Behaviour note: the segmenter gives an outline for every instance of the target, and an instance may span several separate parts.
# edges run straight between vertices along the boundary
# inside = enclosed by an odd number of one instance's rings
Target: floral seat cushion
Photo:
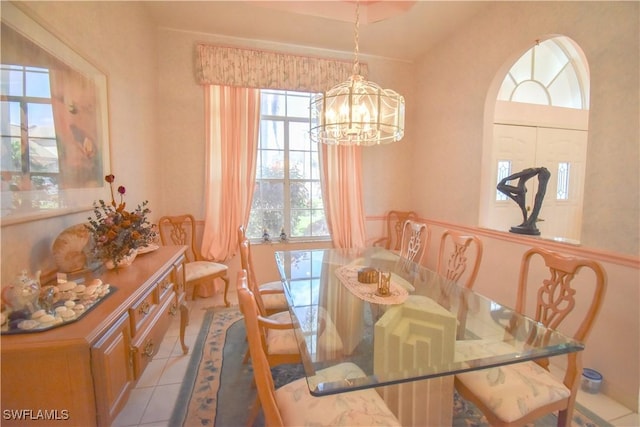
[[[456,376],[474,395],[480,398],[482,402],[490,408],[497,417],[506,422],[514,421],[543,406],[570,397],[570,391],[563,383],[542,367],[534,362],[527,362],[464,373]]]
[[[185,280],[188,282],[210,275],[222,272],[228,269],[228,266],[218,263],[207,261],[195,261],[193,262],[186,263],[185,268]]]
[[[287,384],[276,390],[276,399],[279,410],[285,425],[298,426],[400,426],[400,423],[374,389],[368,389],[319,397],[311,396],[306,380],[302,378]],[[353,363],[343,363],[317,372],[317,376],[324,381],[331,380],[341,380],[347,378],[356,378],[365,376],[364,372]]]
[[[266,339],[267,350],[271,354],[297,354],[299,351],[296,337],[293,329],[268,329]],[[318,340],[318,350],[328,352],[341,352],[343,347],[342,341],[330,317],[323,311],[320,316],[324,327],[320,332]],[[270,319],[282,323],[287,323],[291,322],[291,316],[288,311],[284,311],[267,316]]]
[[[259,285],[259,289],[261,292],[268,291],[276,291],[279,293],[269,293],[261,294],[264,306],[267,311],[280,310],[288,310],[288,305],[282,283],[279,281],[274,281]]]

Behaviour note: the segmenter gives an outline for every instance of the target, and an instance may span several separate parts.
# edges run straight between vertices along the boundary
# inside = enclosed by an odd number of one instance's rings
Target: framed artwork
[[[3,1],[1,21],[0,80],[0,143],[1,203],[0,222],[2,226],[92,209],[93,200],[102,198],[106,190],[104,176],[110,173],[107,85],[106,75],[66,44],[35,21],[13,3]]]

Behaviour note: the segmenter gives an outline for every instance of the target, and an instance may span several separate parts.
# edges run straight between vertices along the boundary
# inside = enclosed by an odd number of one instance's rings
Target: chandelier
[[[359,1],[356,6],[355,37],[355,56],[352,76],[346,81],[335,86],[329,90],[314,97],[311,101],[311,141],[333,145],[358,145],[367,146],[391,143],[401,140],[404,135],[404,123],[405,103],[403,97],[391,89],[383,89],[377,84],[366,80],[360,75],[359,52]]]

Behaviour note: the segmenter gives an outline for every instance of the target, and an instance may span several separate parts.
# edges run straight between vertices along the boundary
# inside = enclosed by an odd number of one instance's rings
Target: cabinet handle
[[[148,301],[144,301],[141,305],[139,309],[139,313],[143,315],[145,315],[149,314],[150,310],[150,304]]]
[[[143,355],[151,358],[153,356],[154,350],[154,345],[153,340],[150,339],[146,344],[143,351]]]
[[[171,306],[169,311],[169,315],[172,316],[176,316],[177,312],[177,303],[174,302]]]

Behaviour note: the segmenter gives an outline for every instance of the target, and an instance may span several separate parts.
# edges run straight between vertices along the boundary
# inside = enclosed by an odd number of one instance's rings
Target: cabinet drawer
[[[142,329],[144,324],[149,318],[153,317],[155,311],[157,307],[157,289],[155,286],[146,293],[144,297],[138,300],[129,310],[129,316],[131,320],[131,332],[133,337],[137,336],[138,332]]]
[[[163,338],[169,326],[171,321],[177,312],[176,298],[167,298],[156,312],[152,320],[148,325],[132,343],[132,351],[134,370],[136,380],[139,379],[147,365],[157,353]]]
[[[174,283],[173,274],[170,269],[165,276],[158,281],[157,289],[158,287],[160,305],[167,299],[171,297],[173,293],[174,287]]]

